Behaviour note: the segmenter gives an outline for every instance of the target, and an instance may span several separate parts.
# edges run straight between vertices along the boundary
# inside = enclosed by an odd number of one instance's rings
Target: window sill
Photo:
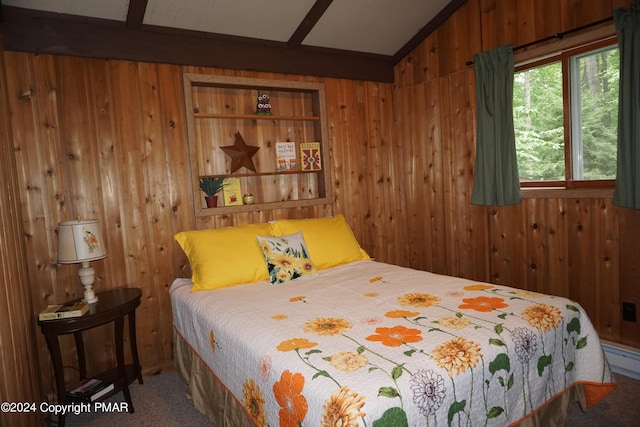
[[[521,188],[521,195],[523,199],[550,199],[554,198],[558,199],[577,198],[613,198],[614,188],[581,188],[577,189],[555,188],[529,188]]]

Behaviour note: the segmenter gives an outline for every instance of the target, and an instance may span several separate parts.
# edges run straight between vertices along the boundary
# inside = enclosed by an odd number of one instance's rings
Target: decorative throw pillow
[[[320,270],[359,260],[368,260],[372,258],[361,248],[350,227],[341,213],[331,218],[291,219],[277,220],[272,225],[272,235],[277,236],[291,234],[302,230],[311,257],[316,267]]]
[[[224,228],[205,230],[194,230],[177,233],[174,237],[185,253],[189,260],[192,272],[193,291],[208,290],[260,281],[268,280],[269,276],[264,261],[256,236],[270,234],[270,225],[266,223],[260,223]]]
[[[305,275],[309,275],[318,273],[309,255],[307,247],[301,231],[294,234],[277,237],[273,237],[257,236],[258,240],[267,264],[267,268],[270,280],[272,284],[277,284],[298,278]]]

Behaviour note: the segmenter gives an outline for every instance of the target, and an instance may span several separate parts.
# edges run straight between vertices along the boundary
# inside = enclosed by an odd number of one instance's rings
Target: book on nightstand
[[[83,380],[71,389],[66,392],[67,396],[85,401],[92,402],[98,399],[114,389],[114,384],[112,383],[94,378],[89,378]]]
[[[54,305],[48,305],[43,311],[39,313],[39,320],[43,321],[84,316],[83,315],[89,310],[89,304],[83,300],[72,304]]]

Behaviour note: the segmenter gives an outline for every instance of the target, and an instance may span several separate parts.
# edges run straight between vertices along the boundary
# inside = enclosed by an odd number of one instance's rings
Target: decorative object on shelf
[[[90,304],[98,301],[92,286],[95,279],[95,269],[89,266],[89,262],[105,258],[107,255],[100,232],[97,219],[86,220],[66,221],[58,224],[58,255],[57,264],[64,264],[81,263],[82,267],[79,270],[79,274],[80,280],[85,289],[83,300]]]
[[[322,170],[320,143],[318,142],[310,142],[308,143],[301,143],[300,146],[301,165],[302,171],[317,171]]]
[[[257,101],[256,110],[255,114],[260,115],[272,115],[271,110],[271,104],[269,103],[270,99],[269,95],[265,93],[263,93],[258,96]]]
[[[252,158],[260,148],[255,146],[248,146],[245,142],[240,132],[236,132],[234,145],[230,146],[220,147],[225,153],[231,157],[232,164],[231,165],[231,173],[235,172],[243,166],[250,170],[256,172],[256,168],[253,162]]]
[[[255,200],[254,195],[250,193],[248,193],[243,196],[243,202],[245,205],[249,205],[254,204]]]
[[[217,193],[222,190],[225,186],[225,177],[206,177],[204,178],[200,178],[200,189],[206,194],[205,199],[208,208],[217,207]]]
[[[224,205],[227,206],[242,205],[243,203],[242,199],[240,195],[242,194],[241,187],[240,179],[233,177],[226,177],[224,180],[225,185],[223,190],[224,198]]]
[[[277,166],[276,164],[276,170],[279,172],[291,170],[297,170],[296,146],[295,142],[276,142],[275,145]]]

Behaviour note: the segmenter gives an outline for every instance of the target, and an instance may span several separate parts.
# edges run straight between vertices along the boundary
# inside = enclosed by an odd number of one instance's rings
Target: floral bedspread
[[[577,382],[602,392],[600,397],[612,388],[613,380],[596,332],[582,308],[568,299],[404,268],[372,261],[360,261],[320,272],[317,276],[274,285],[264,282],[209,291],[191,293],[189,279],[177,279],[170,289],[175,327],[248,412],[258,426],[431,426],[435,425],[502,426],[517,422]]]

